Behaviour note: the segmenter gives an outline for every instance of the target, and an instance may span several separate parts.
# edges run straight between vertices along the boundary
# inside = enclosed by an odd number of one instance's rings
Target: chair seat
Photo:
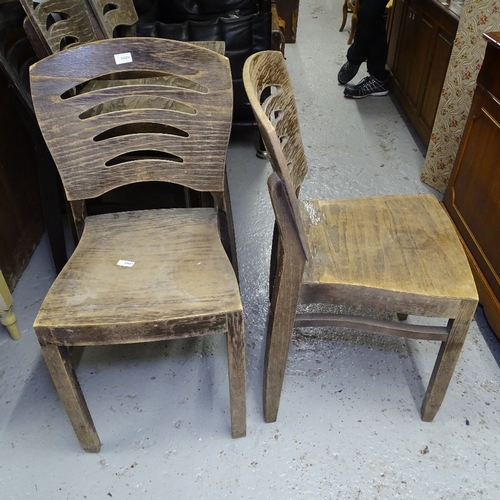
[[[99,215],[87,218],[83,235],[74,253],[46,296],[35,323],[36,330],[43,329],[52,342],[69,345],[102,344],[132,342],[138,335],[143,342],[149,328],[152,339],[176,336],[168,327],[169,323],[185,319],[192,329],[184,331],[179,326],[178,337],[201,333],[192,324],[199,317],[200,327],[213,334],[216,330],[226,331],[226,314],[243,311],[238,286],[230,261],[221,243],[218,232],[216,211],[212,208],[150,210]],[[117,264],[121,260],[134,263],[132,267],[124,267]]]
[[[434,303],[436,316],[453,317],[453,298],[457,299],[457,310],[461,299],[477,299],[477,294],[471,272],[461,244],[449,217],[433,195],[399,195],[343,200],[318,200],[301,202],[302,217],[313,257],[306,263],[302,286],[310,298],[316,288],[324,296],[326,287],[331,287],[337,303],[359,303],[361,296],[364,302],[377,289],[375,307],[383,307],[384,300],[391,301],[389,308],[394,308],[394,300],[398,295],[406,301],[415,303],[416,310],[412,314],[418,314],[419,305],[425,304],[426,316]]]

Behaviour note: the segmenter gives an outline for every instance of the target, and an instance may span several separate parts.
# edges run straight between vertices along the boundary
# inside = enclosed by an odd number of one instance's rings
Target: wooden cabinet
[[[458,16],[435,0],[395,0],[389,25],[389,46],[388,65],[392,73],[391,88],[425,145],[429,143],[432,128],[458,24]]]
[[[493,33],[485,36],[488,42],[484,62],[478,77],[477,86],[450,181],[444,196],[444,204],[452,218],[464,242],[475,276],[481,302],[484,306],[486,315],[494,331],[500,338],[500,33]]]
[[[8,90],[8,82],[0,71],[0,267],[10,289],[12,290],[29,261],[40,239],[44,228],[37,170],[36,155],[29,135],[18,116],[13,102],[15,98]]]

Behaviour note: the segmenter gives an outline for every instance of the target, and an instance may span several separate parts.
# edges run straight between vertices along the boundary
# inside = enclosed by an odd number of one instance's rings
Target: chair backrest
[[[286,172],[290,173],[295,190],[298,191],[307,173],[308,168],[299,127],[298,116],[293,89],[283,56],[279,51],[262,51],[249,57],[245,63],[243,75],[245,87],[250,103],[267,149],[269,153],[272,166],[283,180]]]
[[[55,53],[69,46],[86,43],[105,38],[96,21],[91,14],[85,0],[45,0],[41,3],[30,0],[20,0],[23,7],[36,35],[44,47],[47,54]]]
[[[165,181],[183,185],[199,191],[224,192],[225,161],[231,126],[232,106],[231,74],[227,58],[210,50],[186,43],[163,39],[131,37],[105,40],[66,49],[33,65],[30,71],[32,97],[39,125],[59,171],[69,201],[93,198],[117,187],[142,181]]]
[[[134,28],[139,19],[134,5],[133,0],[87,0],[103,34],[107,38],[113,38],[118,36],[131,35],[135,34]],[[120,32],[120,28],[123,30]]]
[[[304,231],[297,198],[298,192],[308,170],[307,163],[299,127],[298,116],[293,89],[283,56],[279,51],[263,51],[250,56],[246,61],[243,72],[244,85],[274,172],[282,186],[282,190],[274,177],[270,177],[270,189],[273,185],[279,188],[289,207],[293,223],[305,255],[310,255]],[[280,214],[276,213],[278,223]]]

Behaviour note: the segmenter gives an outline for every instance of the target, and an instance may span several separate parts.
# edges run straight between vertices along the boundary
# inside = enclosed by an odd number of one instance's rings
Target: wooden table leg
[[[21,334],[17,325],[17,319],[12,309],[13,299],[9,289],[1,271],[0,272],[0,323],[6,327],[13,340],[18,340],[21,338]]]

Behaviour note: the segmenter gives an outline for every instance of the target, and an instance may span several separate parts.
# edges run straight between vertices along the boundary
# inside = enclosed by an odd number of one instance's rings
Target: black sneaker
[[[377,80],[371,76],[367,76],[361,80],[357,85],[351,85],[347,86],[344,90],[344,97],[349,98],[360,99],[369,96],[384,96],[389,93],[388,84],[387,82],[381,82]]]
[[[347,60],[340,69],[338,75],[338,82],[342,85],[346,84],[354,78],[358,71],[360,66],[352,64]]]

